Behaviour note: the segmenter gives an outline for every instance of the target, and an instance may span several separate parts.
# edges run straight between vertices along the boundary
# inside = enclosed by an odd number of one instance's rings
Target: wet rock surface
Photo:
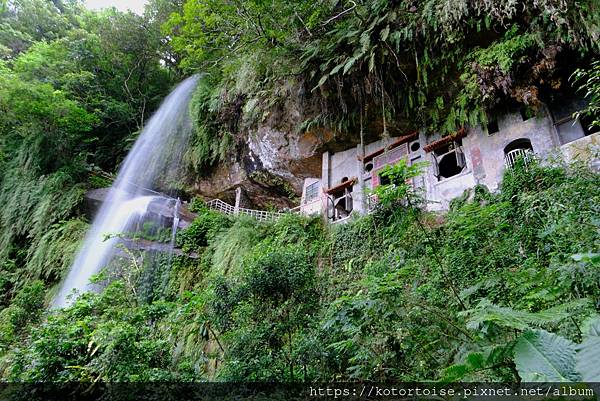
[[[237,145],[236,154],[227,161],[216,166],[204,177],[195,178],[189,191],[206,199],[218,198],[232,204],[235,200],[235,188],[242,187],[247,199],[242,198],[242,206],[261,208],[272,206],[279,208],[298,206],[305,177],[321,177],[321,168],[322,152],[333,149],[342,150],[356,145],[356,138],[342,137],[324,129],[317,129],[299,133],[292,123],[285,129],[265,123],[257,128],[244,132],[245,140]]]
[[[96,214],[98,210],[109,194],[110,188],[99,188],[90,190],[84,195],[84,212],[89,219],[92,220]],[[173,219],[173,214],[174,208],[157,198],[157,200],[150,202],[147,212],[152,215],[160,221],[166,226],[171,226]],[[178,228],[184,228],[188,227],[197,215],[189,210],[186,203],[183,203],[178,211],[178,215],[179,219]]]

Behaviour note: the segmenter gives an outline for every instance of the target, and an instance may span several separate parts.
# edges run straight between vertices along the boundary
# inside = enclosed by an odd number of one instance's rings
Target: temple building
[[[383,168],[404,159],[410,164],[425,160],[429,163],[423,174],[413,180],[413,186],[422,189],[429,210],[447,210],[452,199],[462,195],[464,191],[480,184],[492,191],[498,190],[505,169],[511,167],[518,158],[536,157],[542,159],[559,157],[569,162],[579,159],[587,161],[596,169],[600,169],[600,133],[598,129],[590,130],[588,121],[580,121],[572,116],[575,112],[585,106],[579,99],[563,101],[560,106],[544,105],[534,113],[526,108],[503,113],[501,117],[490,121],[486,127],[479,126],[461,129],[447,136],[422,132],[408,133],[402,136],[384,139],[336,153],[323,152],[321,177],[305,179],[300,209],[304,215],[321,214],[331,222],[341,222],[346,220],[354,213],[368,213],[374,201],[369,191],[385,183],[379,174]]]

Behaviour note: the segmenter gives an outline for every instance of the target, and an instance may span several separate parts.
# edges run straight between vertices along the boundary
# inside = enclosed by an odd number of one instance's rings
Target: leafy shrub
[[[367,216],[359,220],[344,225],[340,225],[332,229],[332,236],[330,250],[334,269],[341,270],[348,261],[353,260],[357,261],[359,260],[364,261],[368,260],[375,250],[377,237],[376,230],[372,217]]]
[[[379,203],[384,207],[388,207],[392,204],[399,201],[410,202],[416,206],[421,206],[421,199],[418,192],[413,186],[411,180],[423,174],[423,170],[429,164],[425,162],[419,162],[409,165],[406,160],[402,159],[393,166],[386,166],[378,173],[382,179],[390,183],[377,186],[373,192],[377,198]]]
[[[313,284],[314,276],[314,269],[305,253],[298,250],[284,248],[284,249],[277,251],[270,250],[255,259],[245,271],[245,280],[250,295],[255,297],[263,301],[268,301],[278,304],[286,301],[292,298],[302,298],[302,292],[309,291]]]
[[[173,310],[173,305],[161,301],[140,307],[131,304],[123,283],[117,281],[110,284],[102,295],[86,294],[80,297],[71,307],[50,313],[46,321],[32,331],[33,340],[27,347],[17,350],[13,356],[14,360],[10,370],[10,377],[28,381],[51,381],[55,382],[100,380],[109,381],[130,381],[185,380],[187,373],[179,374],[171,364],[172,358],[170,352],[165,352],[169,343],[166,333],[158,329],[157,322],[168,318]]]
[[[29,325],[38,321],[43,312],[45,291],[43,282],[39,281],[33,281],[32,283],[22,288],[18,293],[10,306],[0,311],[0,350],[5,350],[11,343],[17,339],[17,336],[27,330]]]
[[[194,197],[191,201],[189,205],[189,210],[192,212],[196,213],[200,213],[206,211],[207,207],[205,201],[198,197]]]
[[[177,244],[185,252],[190,252],[198,250],[198,248],[207,246],[210,240],[214,238],[220,230],[225,229],[231,225],[231,220],[225,215],[215,211],[209,210],[205,210],[186,229],[179,232],[177,236]]]
[[[280,380],[284,378],[292,380],[301,374],[296,366],[306,365],[308,361],[302,360],[304,355],[299,348],[302,340],[301,331],[312,324],[310,318],[316,312],[315,271],[309,254],[298,247],[290,247],[275,249],[263,245],[255,248],[240,280],[218,281],[215,290],[215,297],[212,303],[222,330],[227,330],[225,338],[230,351],[226,355],[226,367],[222,373],[223,377],[232,380]]]

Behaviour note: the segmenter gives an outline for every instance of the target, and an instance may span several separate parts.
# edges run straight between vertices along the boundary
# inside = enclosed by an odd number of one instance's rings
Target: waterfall
[[[118,252],[119,236],[148,222],[161,220],[161,211],[166,207],[172,207],[174,199],[162,196],[157,196],[154,190],[160,183],[165,184],[181,178],[180,173],[184,151],[188,144],[191,130],[188,110],[190,100],[199,77],[193,76],[180,83],[166,98],[144,128],[123,163],[115,181],[92,223],[91,227],[53,303],[53,308],[61,308],[69,305],[73,300],[69,294],[79,294],[95,289],[89,282],[90,278],[108,264]],[[178,211],[174,209],[173,219],[178,219]],[[179,208],[179,200],[174,207]],[[176,226],[173,220],[173,232]]]
[[[177,198],[173,211],[173,218],[172,229],[170,245],[171,251],[171,256],[175,247],[175,243],[178,225],[180,220],[179,215],[179,210],[181,206],[181,202],[179,198]]]
[[[173,256],[175,250],[177,229],[178,229],[180,219],[179,214],[179,210],[181,206],[181,202],[179,198],[176,199],[173,209],[173,218],[171,228],[171,233],[168,251],[168,264],[171,265]],[[165,288],[167,283],[165,276],[165,280],[163,283],[163,288]]]

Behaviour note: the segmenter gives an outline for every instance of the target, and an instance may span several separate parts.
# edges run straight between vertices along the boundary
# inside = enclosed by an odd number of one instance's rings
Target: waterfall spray
[[[95,289],[89,283],[90,278],[108,264],[118,251],[119,236],[132,227],[139,226],[145,222],[154,204],[159,208],[173,204],[173,199],[159,196],[149,196],[158,183],[178,179],[184,151],[188,144],[191,130],[188,110],[190,101],[198,79],[196,75],[180,83],[167,97],[142,131],[119,171],[118,175],[99,211],[69,272],[53,302],[53,308],[61,308],[69,305],[74,300],[68,296],[73,293],[78,294]],[[176,229],[175,221],[178,217],[178,210],[174,210],[173,233]],[[175,208],[179,208],[180,201],[176,201]],[[171,240],[174,247],[174,236]]]

